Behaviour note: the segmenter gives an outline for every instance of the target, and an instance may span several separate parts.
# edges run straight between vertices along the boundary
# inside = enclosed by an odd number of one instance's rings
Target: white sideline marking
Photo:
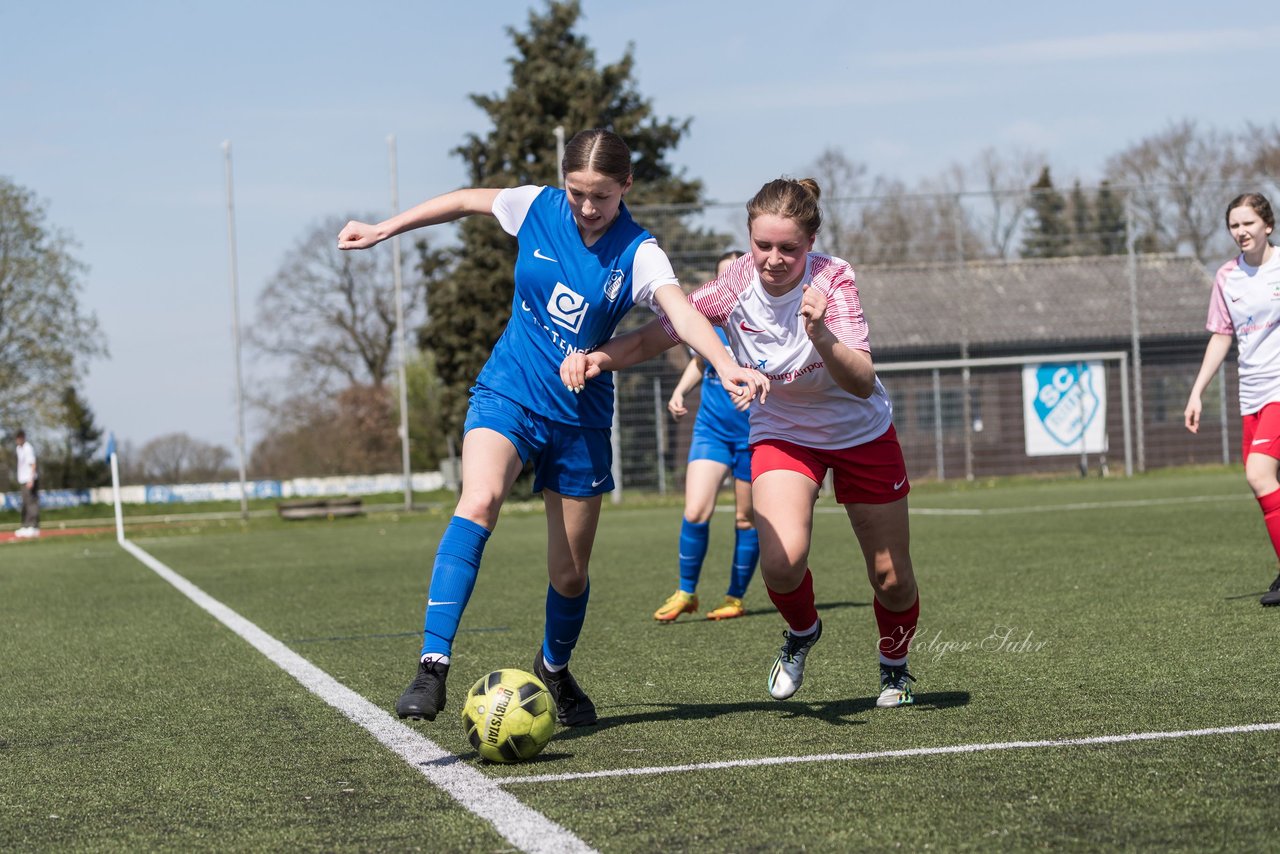
[[[609,777],[652,775],[733,768],[750,768],[799,763],[871,760],[875,759],[969,753],[1048,747],[1085,746],[1280,730],[1280,723],[1258,724],[1166,732],[1154,732],[1067,739],[986,743],[855,753],[840,753],[725,761],[680,765],[513,777],[499,782],[505,786],[531,783],[558,782]]]
[[[1245,495],[1222,495],[1218,496],[1193,496],[1152,499],[1129,499],[1113,501],[1085,502],[1051,505],[993,508],[909,508],[910,515],[935,516],[970,516],[1003,515],[1103,509],[1122,507],[1149,507],[1184,504],[1211,503],[1239,500],[1251,496]],[[816,506],[814,513],[846,513],[844,506]],[[725,507],[729,512],[733,507]]]
[[[560,825],[521,803],[495,782],[335,679],[131,542],[119,540],[123,548],[307,688],[373,736],[473,814],[489,822],[509,843],[526,852],[594,852],[590,846]]]

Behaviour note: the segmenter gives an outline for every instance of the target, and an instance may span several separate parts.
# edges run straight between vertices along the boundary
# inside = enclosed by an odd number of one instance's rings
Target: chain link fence
[[[1194,187],[1078,188],[1047,202],[1035,192],[921,195],[824,201],[825,225],[816,248],[849,259],[855,269],[878,372],[893,401],[896,426],[913,480],[973,479],[996,476],[1076,473],[1116,476],[1170,466],[1239,463],[1240,430],[1234,352],[1205,393],[1201,431],[1193,435],[1183,426],[1183,411],[1208,339],[1205,323],[1214,269],[1236,252],[1223,224],[1227,205],[1238,185],[1205,184]],[[622,490],[681,490],[693,419],[671,420],[665,405],[689,356],[681,347],[619,377],[616,442]],[[691,287],[711,278],[716,258],[726,249],[748,249],[744,203],[632,208],[633,216],[657,236],[682,278]],[[639,310],[628,319],[627,329],[651,319]],[[1253,185],[1273,192],[1275,182],[1261,178]]]

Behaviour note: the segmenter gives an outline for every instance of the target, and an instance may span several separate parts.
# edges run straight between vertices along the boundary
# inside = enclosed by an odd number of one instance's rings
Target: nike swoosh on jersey
[[[908,479],[904,477],[902,480],[894,484],[893,488],[895,491],[901,489]]]
[[[1240,296],[1242,297],[1231,296],[1230,298],[1233,303],[1238,302],[1244,297]]]
[[[762,329],[758,329],[748,326],[745,321],[741,321],[739,325],[740,329],[747,332],[759,334],[765,331]]]
[[[558,263],[557,259],[552,258],[541,253],[540,248],[535,248],[533,255],[537,259]]]
[[[1273,439],[1266,438],[1262,439],[1257,439],[1253,440],[1251,444],[1254,445],[1265,444],[1274,441]]]
[[[608,478],[608,474],[606,476],[597,480],[593,480],[591,485],[593,488],[598,486],[605,482]]]

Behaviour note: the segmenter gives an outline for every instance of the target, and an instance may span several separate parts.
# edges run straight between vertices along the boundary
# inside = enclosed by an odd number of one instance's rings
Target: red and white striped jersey
[[[734,356],[741,365],[755,368],[770,378],[771,389],[765,403],[750,406],[751,443],[773,438],[815,448],[840,449],[861,445],[882,435],[892,422],[891,401],[877,378],[872,396],[864,400],[840,388],[826,369],[823,358],[804,331],[804,319],[798,315],[805,285],[819,289],[828,300],[825,322],[837,339],[847,347],[870,352],[867,322],[863,316],[851,266],[844,260],[819,253],[809,253],[803,277],[791,291],[777,298],[765,292],[750,254],[737,259],[720,277],[700,287],[689,297],[697,309],[713,324],[725,329]],[[675,336],[664,318],[664,327]]]

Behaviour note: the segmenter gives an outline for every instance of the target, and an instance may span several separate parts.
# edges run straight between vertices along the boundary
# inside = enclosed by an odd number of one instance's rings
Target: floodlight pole
[[[232,310],[232,331],[234,356],[237,421],[237,434],[236,443],[238,456],[241,515],[242,521],[248,521],[245,451],[240,328],[239,317],[236,245],[234,216],[231,144],[229,140],[221,144],[224,153],[228,242],[229,274]]]
[[[407,383],[407,352],[402,291],[401,250],[399,235],[392,237],[393,274],[399,358],[398,373],[400,421],[399,430],[402,448],[402,463],[404,483],[404,510],[409,513],[412,509],[412,480],[410,456]],[[398,189],[397,154],[395,137],[393,133],[387,137],[390,168],[391,206],[392,216],[399,212]]]

